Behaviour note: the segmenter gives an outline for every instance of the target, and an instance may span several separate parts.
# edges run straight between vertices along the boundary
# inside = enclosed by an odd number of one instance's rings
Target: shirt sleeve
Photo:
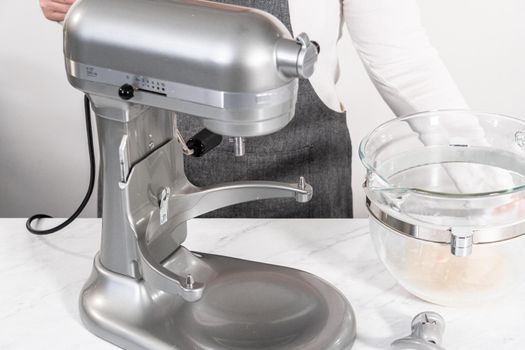
[[[467,104],[436,50],[431,44],[421,23],[419,9],[415,0],[343,0],[343,15],[354,45],[370,77],[381,95],[397,116],[405,115],[428,110],[455,108],[468,108]]]

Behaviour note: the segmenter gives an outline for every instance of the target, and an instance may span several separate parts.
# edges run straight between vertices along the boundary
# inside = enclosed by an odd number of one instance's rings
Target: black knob
[[[119,97],[125,100],[128,100],[134,97],[134,88],[132,85],[128,84],[123,84],[119,89]]]

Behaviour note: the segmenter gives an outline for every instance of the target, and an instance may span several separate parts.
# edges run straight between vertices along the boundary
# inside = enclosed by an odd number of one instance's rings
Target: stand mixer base
[[[130,350],[211,350],[238,350],[245,349],[286,350],[328,350],[351,349],[356,336],[355,317],[349,302],[336,289],[316,276],[294,269],[214,255],[192,253],[205,264],[209,275],[202,298],[195,302],[188,302],[178,295],[168,294],[150,287],[144,280],[137,280],[105,270],[96,256],[92,274],[82,291],[80,298],[80,311],[82,320],[89,330],[98,336],[122,348]],[[164,265],[169,269],[169,261]]]

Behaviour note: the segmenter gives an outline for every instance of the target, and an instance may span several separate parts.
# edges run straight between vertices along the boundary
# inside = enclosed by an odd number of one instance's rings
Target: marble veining
[[[439,312],[446,320],[445,348],[456,350],[484,349],[513,350],[525,348],[525,287],[511,297],[486,305],[466,309],[440,307],[415,298],[399,286],[376,257],[368,232],[367,220],[285,219],[272,220],[268,219],[200,219],[189,222],[189,235],[184,245],[193,250],[288,266],[314,273],[335,285],[351,302],[355,310],[358,323],[358,337],[354,350],[387,349],[392,340],[408,334],[412,317],[422,311],[431,310]],[[79,219],[62,232],[42,237],[30,235],[26,230],[22,219],[0,219],[0,321],[0,349],[108,350],[117,348],[93,335],[81,325],[77,307],[79,291],[90,273],[93,258],[99,247],[101,222],[97,219]],[[51,225],[59,221],[48,220],[42,224]]]

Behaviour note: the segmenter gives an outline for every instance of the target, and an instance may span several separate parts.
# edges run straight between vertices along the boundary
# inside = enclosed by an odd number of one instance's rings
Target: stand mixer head
[[[82,320],[93,333],[125,349],[349,349],[355,340],[355,320],[351,306],[337,290],[317,277],[297,270],[225,257],[191,252],[181,245],[187,236],[186,221],[209,211],[243,202],[268,198],[289,197],[303,203],[310,200],[313,190],[301,177],[296,184],[263,181],[235,182],[200,188],[190,183],[185,176],[182,146],[177,140],[175,112],[183,112],[201,119],[206,128],[217,134],[236,137],[250,137],[268,134],[283,128],[293,117],[299,79],[312,75],[319,48],[302,33],[295,41],[277,19],[262,11],[204,1],[136,0],[80,0],[71,9],[64,26],[65,63],[70,83],[88,95],[96,114],[104,185],[101,251],[96,258],[92,275],[81,292],[80,307]]]
[[[65,61],[70,83],[85,92],[163,109],[186,113],[202,118],[205,127],[220,135],[251,137],[272,133],[284,127],[293,118],[297,92],[297,77],[308,78],[313,72],[318,47],[303,33],[293,40],[285,26],[272,16],[262,11],[208,2],[159,0],[155,1],[132,0],[120,1],[91,0],[79,2],[72,10],[65,24]]]

